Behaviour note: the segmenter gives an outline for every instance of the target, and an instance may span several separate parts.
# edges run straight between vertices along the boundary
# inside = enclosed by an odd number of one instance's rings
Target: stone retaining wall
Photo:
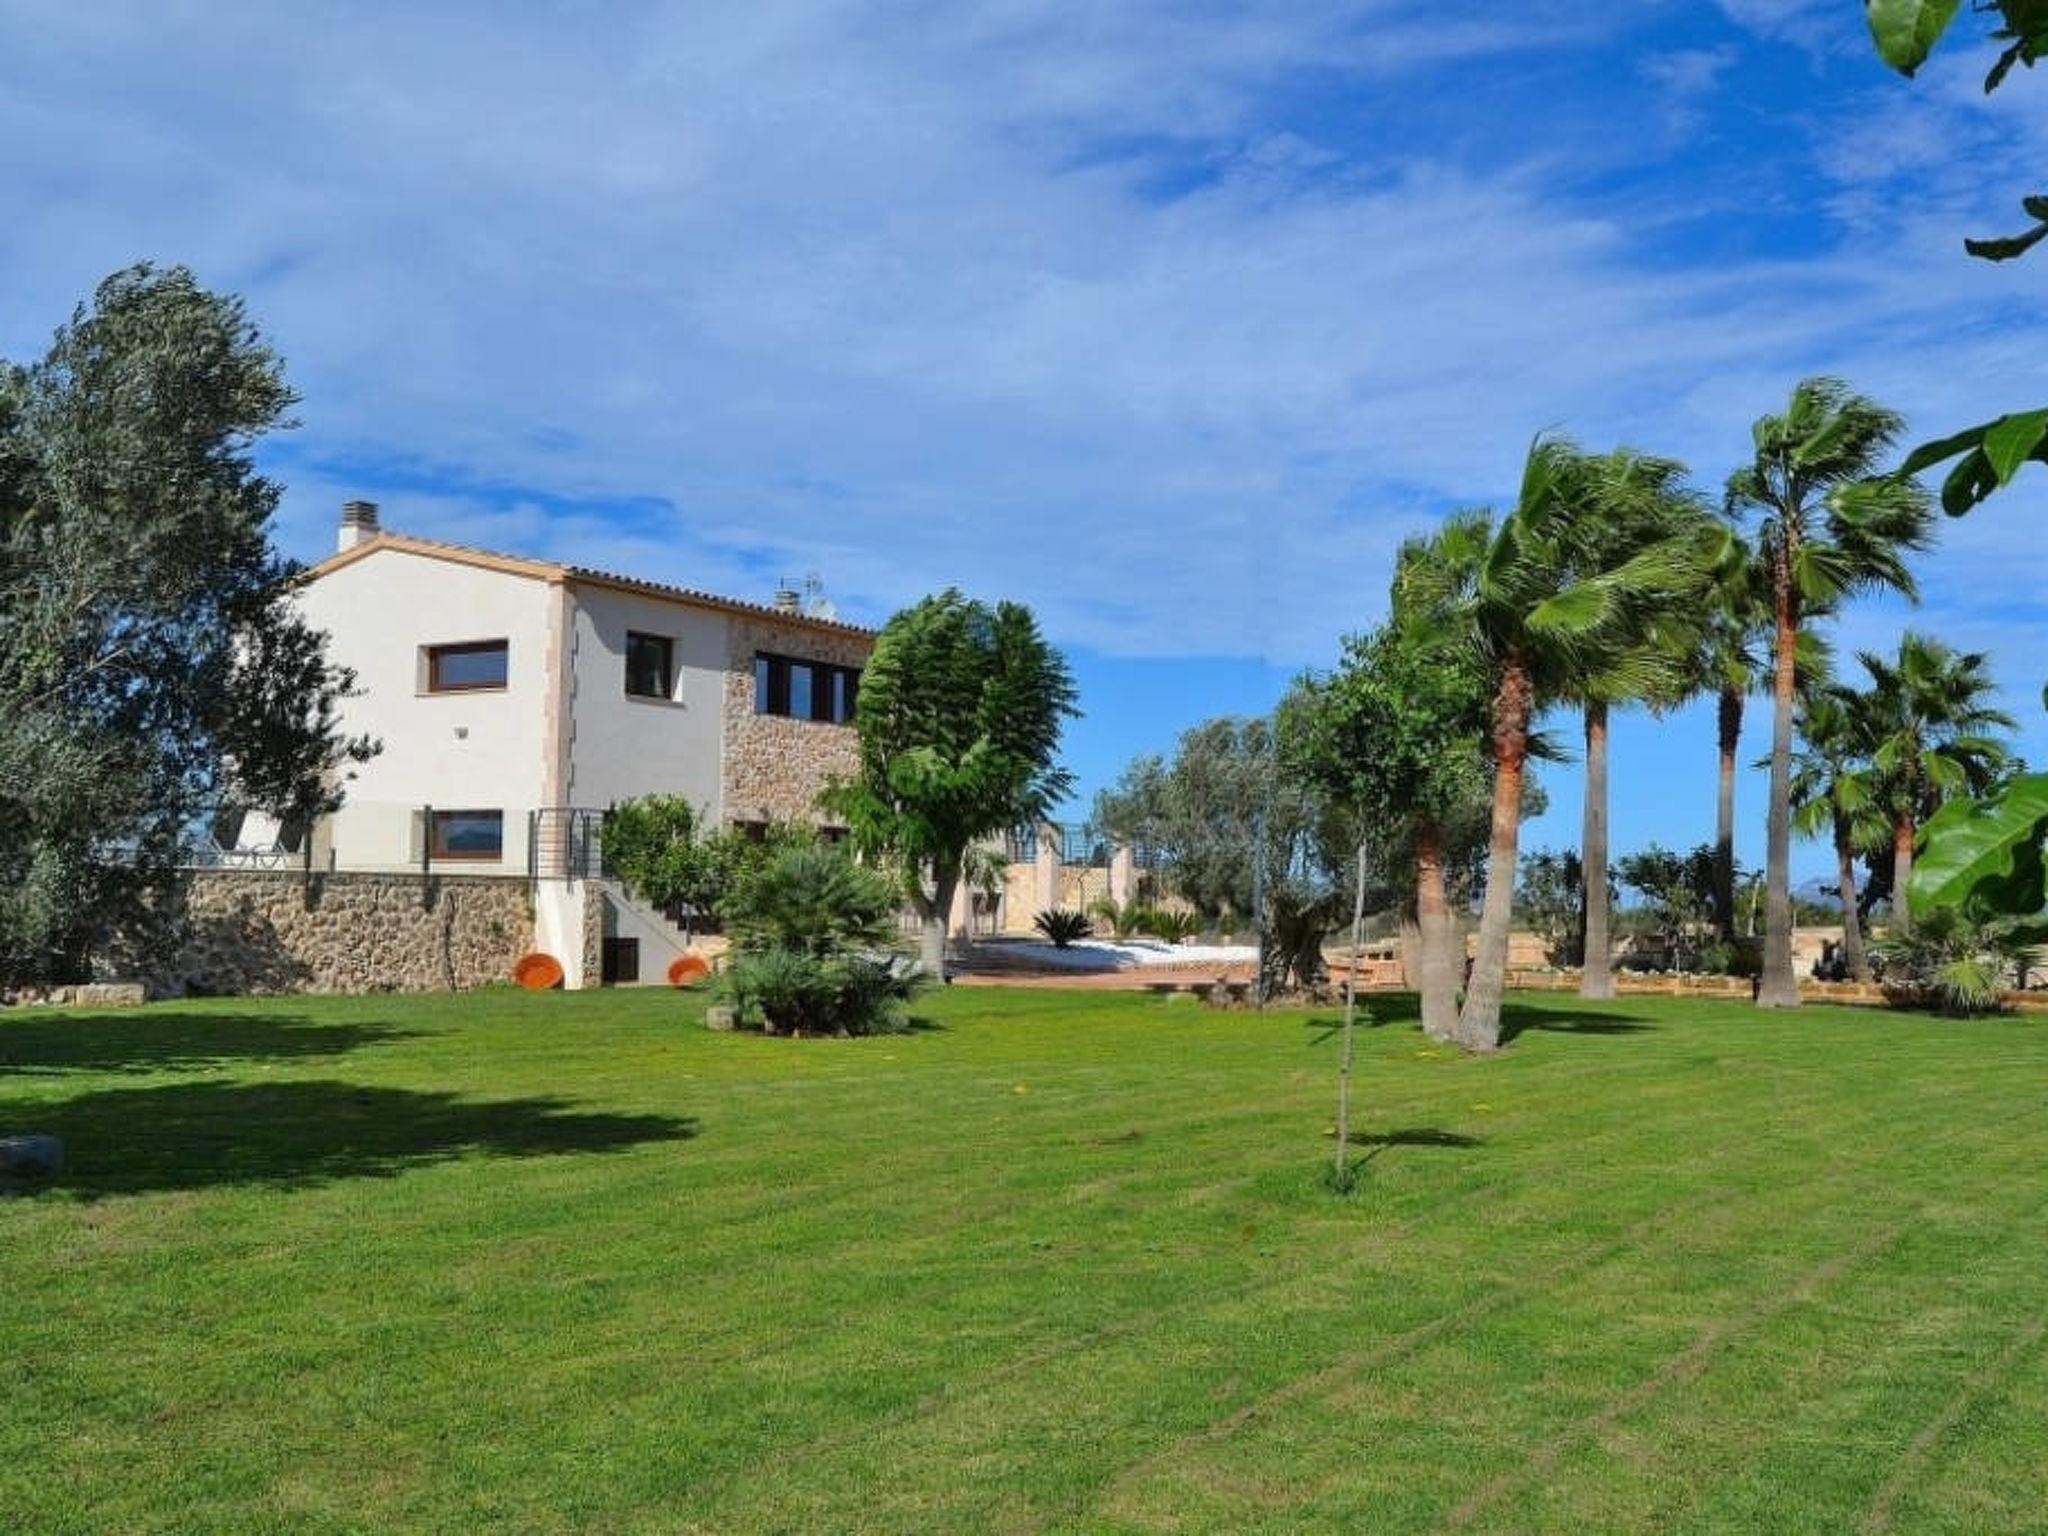
[[[92,982],[28,987],[0,991],[0,1006],[70,1006],[99,1008],[135,1006],[147,1001],[147,989],[138,982]]]
[[[534,946],[534,920],[526,882],[523,877],[223,871],[194,871],[184,893],[177,940],[144,972],[151,991],[158,996],[459,990],[508,980],[515,960]]]
[[[1723,975],[1617,972],[1613,977],[1617,996],[1642,995],[1703,997],[1750,1000],[1755,992],[1750,978]],[[1924,1006],[1918,1000],[1895,993],[1878,983],[1824,982],[1801,976],[1797,979],[1802,1000],[1861,1006]],[[1575,969],[1511,970],[1507,980],[1511,990],[1560,991],[1577,992],[1581,973]],[[2024,1012],[2048,1012],[2048,992],[2008,990],[2001,994],[2001,1007]]]

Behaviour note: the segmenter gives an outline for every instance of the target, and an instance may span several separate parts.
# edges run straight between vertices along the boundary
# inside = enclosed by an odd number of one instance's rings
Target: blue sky
[[[397,527],[760,595],[782,574],[819,573],[844,611],[867,620],[944,583],[1029,600],[1074,659],[1087,707],[1068,754],[1088,790],[1207,714],[1252,710],[1382,612],[1393,545],[1449,509],[1503,498],[1530,436],[1547,428],[1682,456],[1714,487],[1744,450],[1748,424],[1806,371],[1840,371],[1933,433],[2047,396],[2048,258],[1997,269],[1963,259],[1960,234],[2002,230],[2048,148],[2048,87],[2024,74],[1987,102],[1968,48],[1904,83],[1874,63],[1854,0],[1530,1],[1450,8],[1406,0],[944,5],[757,0],[745,6],[0,4],[0,354],[26,357],[102,273],[139,257],[190,263],[208,283],[245,292],[304,395],[300,429],[267,452],[289,489],[280,535],[294,554],[322,553],[343,497],[373,496]],[[1992,653],[2035,761],[2048,761],[2037,688],[2048,666],[2041,484],[2028,485],[1944,530],[1920,612],[1867,603],[1840,626],[1844,645],[1889,646],[1907,620]],[[1616,845],[1698,842],[1712,826],[1712,720],[1691,711],[1616,727]],[[1561,768],[1532,844],[1572,841],[1578,777]],[[1744,857],[1761,856],[1760,782],[1744,784]]]

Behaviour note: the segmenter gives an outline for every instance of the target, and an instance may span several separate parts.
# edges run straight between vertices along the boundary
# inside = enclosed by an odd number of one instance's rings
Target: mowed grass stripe
[[[26,1382],[0,1432],[0,1523],[23,1529],[443,1529],[489,1523],[539,1529],[1180,1525],[1425,1525],[1504,1476],[1475,1525],[1600,1523],[1600,1515],[1659,1510],[1677,1527],[1762,1510],[1854,1526],[1926,1425],[1942,1420],[1893,1501],[1898,1526],[2020,1508],[2037,1485],[2039,1352],[1985,1370],[2041,1310],[2018,1267],[2044,1258],[2022,1202],[2048,1136],[2033,1114],[2048,1076],[2042,1031],[2020,1020],[1973,1025],[1833,1010],[1775,1019],[1734,1005],[1529,999],[1514,1049],[1492,1062],[1445,1056],[1397,1020],[1361,1037],[1361,1129],[1473,1138],[1372,1148],[1365,1196],[1338,1201],[1319,1188],[1336,1050],[1324,1017],[1223,1015],[1138,997],[988,991],[934,999],[932,1033],[867,1042],[775,1042],[708,1034],[675,995],[298,1000],[149,1010],[71,1053],[0,1018],[0,1125],[121,1089],[135,1190],[77,1203],[60,1191],[0,1205],[0,1342]],[[1721,1319],[1755,1307],[1889,1216],[1897,1243],[1716,1346],[1702,1370],[1570,1435]],[[180,1120],[144,1112],[198,1083],[246,1090],[255,1179],[235,1177],[234,1146],[178,1144]],[[1933,1280],[1963,1232],[2005,1241],[2010,1262],[1964,1261],[1943,1300]],[[266,1122],[271,1104],[347,1105],[357,1088],[376,1092],[326,1129]],[[1840,1433],[1825,1478],[1801,1477],[1787,1425]],[[553,1140],[527,1098],[611,1127],[586,1147]],[[1683,1213],[1613,1257],[1543,1280],[1662,1212]],[[620,1129],[633,1116],[692,1122],[687,1140]]]
[[[1190,1458],[1149,1489],[1120,1484],[1106,1510],[1134,1525],[1168,1524],[1196,1509],[1216,1525],[1248,1523],[1274,1498],[1343,1526],[1361,1522],[1434,1523],[1452,1508],[1461,1524],[1487,1512],[1524,1482],[1575,1466],[1562,1485],[1573,1490],[1614,1484],[1613,1468],[1577,1467],[1572,1446],[1622,1427],[1671,1398],[1685,1400],[1788,1318],[1855,1281],[1881,1287],[1895,1271],[1876,1274],[1871,1259],[1889,1256],[1911,1230],[1915,1211],[1853,1208],[1843,1198],[1881,1160],[1875,1155],[1768,1207],[1732,1208],[1740,1221],[1704,1220],[1665,1249],[1607,1265],[1580,1287],[1529,1290],[1513,1311],[1491,1311],[1468,1332],[1387,1370],[1348,1376],[1320,1403],[1225,1453]],[[1711,1417],[1715,1429],[1745,1431],[1767,1413],[1804,1398],[1781,1372],[1768,1382],[1748,1378]],[[1759,1274],[1756,1260],[1784,1247],[1784,1235],[1825,1233],[1845,1245],[1801,1276]],[[1546,1526],[1540,1508],[1508,1507],[1496,1523],[1507,1530]],[[1458,1508],[1446,1496],[1490,1462],[1502,1463]],[[1630,1436],[1652,1451],[1669,1448],[1670,1430],[1652,1422]],[[1659,1529],[1678,1524],[1682,1503],[1636,1515]],[[1802,1467],[1781,1467],[1777,1493],[1801,1487]],[[1711,1465],[1708,1444],[1663,1461]],[[1299,1433],[1303,1420],[1337,1426],[1327,1438]],[[2019,1168],[1992,1166],[1981,1170],[1992,1183],[2006,1182]],[[1716,1254],[1744,1261],[1740,1273],[1714,1271]],[[1751,1525],[1783,1517],[1782,1509],[1748,1513]],[[1501,1456],[1502,1447],[1527,1447],[1519,1459]],[[1520,1369],[1499,1369],[1520,1350]],[[1640,1464],[1636,1469],[1664,1479],[1664,1470]],[[2028,1230],[2036,1219],[2031,1210],[2016,1226]],[[1781,1262],[1804,1262],[1804,1248]],[[1609,1510],[1616,1524],[1637,1523]]]

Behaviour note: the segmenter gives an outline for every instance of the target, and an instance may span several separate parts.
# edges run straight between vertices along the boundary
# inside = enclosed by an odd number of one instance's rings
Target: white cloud
[[[1720,9],[1735,23],[1762,36],[1812,49],[1853,47],[1861,35],[1859,26],[1845,42],[1841,21],[1848,8],[1834,0],[1717,0]]]
[[[1640,71],[1649,80],[1674,97],[1687,100],[1710,92],[1739,57],[1738,50],[1729,44],[1714,47],[1686,49],[1651,55],[1641,62]]]
[[[1512,22],[1443,26],[1420,4],[1282,0],[1074,8],[1027,0],[958,12],[772,0],[742,8],[622,4],[587,13],[490,8],[10,7],[0,73],[0,205],[33,209],[0,250],[0,353],[26,353],[98,274],[142,255],[192,263],[208,281],[247,291],[307,397],[286,522],[302,551],[317,554],[353,463],[403,467],[426,490],[383,493],[394,523],[742,591],[815,568],[849,608],[870,614],[950,580],[1035,601],[1061,639],[1124,654],[1249,654],[1316,660],[1380,607],[1392,542],[1446,506],[1501,493],[1530,435],[1550,425],[1688,454],[1713,476],[1801,370],[1839,368],[1933,422],[1972,418],[2028,390],[2041,306],[2012,274],[1958,273],[1953,226],[1874,205],[1868,246],[1698,266],[1646,260],[1641,242],[1681,198],[1605,211],[1564,196],[1537,134],[1522,159],[1477,163],[1397,134],[1363,152],[1301,125],[1275,127],[1270,98],[1306,73],[1383,94],[1574,33],[1578,8],[1517,7]],[[1703,91],[1725,67],[1715,52],[1643,65],[1671,91]],[[619,497],[658,509],[624,530],[594,510]],[[1956,317],[2010,311],[2019,331],[1972,331]]]

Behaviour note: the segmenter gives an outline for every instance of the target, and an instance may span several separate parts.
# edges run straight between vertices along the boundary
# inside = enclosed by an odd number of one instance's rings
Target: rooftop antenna
[[[825,620],[837,619],[837,607],[825,594],[821,576],[816,572],[806,573],[803,584],[802,610],[807,616]]]

